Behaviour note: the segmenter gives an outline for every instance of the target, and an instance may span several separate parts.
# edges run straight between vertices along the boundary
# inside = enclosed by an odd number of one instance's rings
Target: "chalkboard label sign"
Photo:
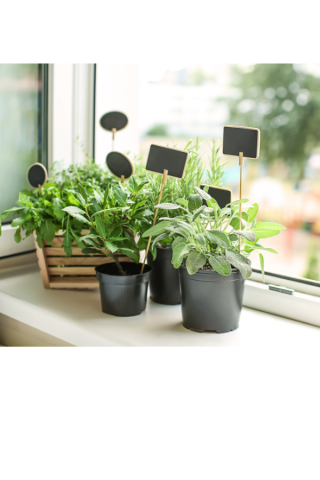
[[[260,130],[257,128],[246,127],[224,126],[223,133],[223,155],[239,156],[239,153],[242,152],[244,158],[258,159],[260,151]]]
[[[105,129],[105,130],[112,131],[115,129],[117,131],[121,130],[126,127],[128,123],[128,119],[126,115],[124,113],[116,111],[112,111],[114,112],[109,112],[105,114],[101,117],[100,122],[101,127]]]
[[[29,168],[27,174],[27,179],[29,184],[34,188],[40,188],[44,186],[47,180],[47,171],[43,164],[37,163],[33,163]]]
[[[106,158],[106,162],[108,167],[112,174],[119,178],[124,177],[124,179],[130,178],[134,173],[134,166],[130,159],[125,155],[117,151],[113,151],[108,154]]]
[[[146,170],[154,173],[163,174],[166,169],[168,172],[168,176],[178,178],[183,178],[188,158],[188,152],[184,151],[156,145],[151,144],[150,148],[146,168]]]
[[[208,190],[208,194],[217,201],[218,204],[221,209],[225,208],[230,202],[231,204],[231,190],[226,188],[209,186]],[[208,186],[207,185],[201,185],[200,188],[203,189]],[[204,199],[203,205],[207,205],[206,201]]]

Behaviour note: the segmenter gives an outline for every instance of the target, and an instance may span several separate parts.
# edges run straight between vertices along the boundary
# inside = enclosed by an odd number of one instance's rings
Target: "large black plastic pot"
[[[98,281],[100,285],[100,292],[102,308],[103,312],[109,314],[122,317],[139,315],[146,307],[148,284],[151,273],[151,266],[145,265],[143,274],[140,274],[141,266],[143,265],[127,262],[121,262],[123,270],[128,274],[124,276],[120,276],[115,263],[110,263],[101,265],[95,268]]]
[[[152,255],[149,251],[147,259],[148,263],[152,268],[150,283],[150,298],[157,303],[169,305],[181,304],[181,300],[179,278],[179,274],[178,270],[174,268],[171,262],[172,260],[172,248],[165,248],[157,247],[157,256],[154,261]]]
[[[232,273],[228,276],[223,276],[212,270],[199,270],[195,275],[189,275],[186,268],[182,266],[179,268],[182,302],[182,310],[183,326],[188,329],[198,332],[208,332],[225,333],[237,329],[239,325],[239,320],[242,306],[245,281],[238,269],[232,269]]]

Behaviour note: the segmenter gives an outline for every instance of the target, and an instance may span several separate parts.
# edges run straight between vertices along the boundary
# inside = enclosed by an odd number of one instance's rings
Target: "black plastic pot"
[[[189,275],[186,268],[182,266],[179,268],[182,302],[182,310],[183,326],[188,329],[198,332],[208,332],[225,333],[237,329],[239,325],[239,320],[242,306],[245,281],[238,269],[232,269],[232,273],[228,276],[223,276],[212,270],[199,270],[195,275]]]
[[[95,268],[98,281],[100,285],[100,292],[102,308],[102,312],[113,315],[125,317],[139,315],[146,307],[148,284],[151,273],[151,266],[145,265],[143,274],[140,274],[141,266],[143,265],[127,262],[121,262],[122,268],[128,274],[124,276],[120,276],[115,263],[110,263],[101,265]]]
[[[172,248],[165,248],[157,247],[157,256],[154,261],[152,255],[149,251],[147,259],[148,263],[152,268],[150,283],[150,297],[154,302],[167,305],[175,305],[181,303],[181,299],[179,278],[179,274],[178,270],[174,268],[171,262],[172,260]]]

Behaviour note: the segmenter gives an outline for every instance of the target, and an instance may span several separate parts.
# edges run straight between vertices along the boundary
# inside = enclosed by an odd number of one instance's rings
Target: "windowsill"
[[[123,318],[109,316],[101,312],[101,308],[99,291],[48,290],[44,289],[38,266],[34,264],[7,269],[0,274],[0,316],[3,314],[69,344],[79,346],[219,346],[258,347],[295,346],[318,346],[320,339],[320,328],[249,308],[243,306],[239,330],[226,334],[195,333],[185,329],[181,322],[181,307],[160,305],[148,300],[147,309],[140,316]]]

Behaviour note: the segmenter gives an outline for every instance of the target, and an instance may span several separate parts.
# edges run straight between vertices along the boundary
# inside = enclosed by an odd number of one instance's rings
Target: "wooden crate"
[[[95,266],[112,262],[114,260],[103,255],[86,255],[82,254],[81,249],[76,247],[72,247],[72,255],[68,258],[64,252],[62,231],[58,231],[51,245],[45,244],[43,248],[39,248],[34,234],[37,256],[43,282],[45,289],[94,289],[99,288],[99,283],[96,277]],[[133,262],[128,256],[119,257],[119,262]],[[76,245],[74,241],[72,245]]]

